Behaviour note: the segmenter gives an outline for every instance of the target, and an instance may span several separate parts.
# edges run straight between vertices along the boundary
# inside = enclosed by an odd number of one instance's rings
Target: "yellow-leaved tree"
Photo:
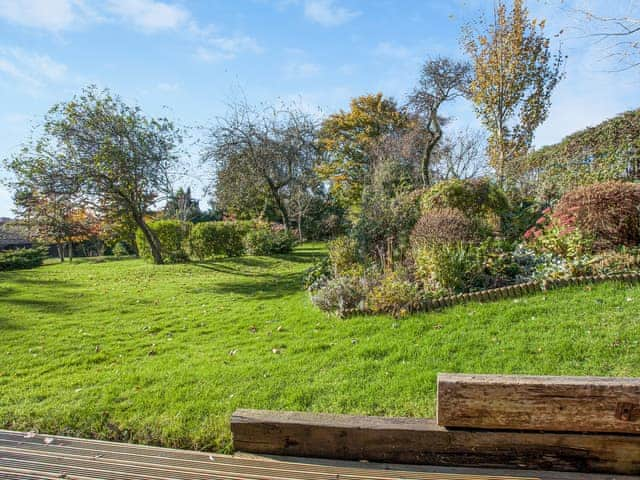
[[[406,113],[399,109],[395,101],[385,97],[381,93],[360,96],[351,100],[350,109],[330,115],[322,124],[319,137],[320,146],[325,155],[325,160],[317,168],[319,174],[331,184],[332,191],[345,207],[353,206],[360,202],[363,188],[371,168],[371,150],[377,142],[386,135],[407,128],[411,122]]]
[[[495,169],[501,186],[510,180],[510,170],[516,159],[525,154],[531,146],[535,129],[547,118],[551,100],[551,93],[563,75],[562,66],[565,61],[559,49],[555,54],[551,54],[549,38],[544,35],[545,22],[530,18],[524,0],[513,0],[510,10],[503,0],[498,0],[494,8],[492,22],[481,20],[478,28],[466,27],[463,32],[463,45],[471,60],[473,77],[468,87],[468,95],[474,104],[476,113],[489,132],[488,155],[490,163]]]

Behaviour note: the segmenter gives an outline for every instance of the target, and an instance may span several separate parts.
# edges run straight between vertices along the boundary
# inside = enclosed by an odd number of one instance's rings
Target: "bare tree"
[[[436,160],[435,165],[436,175],[439,180],[458,179],[465,179],[477,177],[485,175],[488,169],[486,154],[486,139],[482,131],[474,130],[467,128],[455,131],[445,136],[436,154]]]
[[[433,154],[443,135],[442,127],[446,120],[440,113],[440,109],[444,103],[450,102],[463,95],[469,80],[470,72],[469,62],[453,60],[445,57],[438,57],[427,60],[422,68],[418,85],[410,96],[409,101],[409,107],[414,113],[418,122],[417,126],[423,137],[423,148],[420,156],[421,162],[421,175],[423,186],[428,186],[431,182],[430,173]]]
[[[614,71],[622,71],[632,69],[640,66],[640,2],[632,0],[625,3],[626,9],[617,13],[610,13],[616,9],[611,7],[608,15],[599,14],[591,10],[583,9],[574,10],[585,31],[585,35],[593,39],[604,48],[606,57],[614,61],[617,67],[613,68]]]
[[[204,160],[214,162],[218,172],[224,177],[233,178],[233,182],[218,183],[217,188],[230,188],[236,190],[233,194],[236,198],[244,192],[254,192],[258,181],[281,217],[283,225],[288,228],[290,224],[289,199],[296,183],[314,169],[317,153],[315,142],[316,125],[312,118],[292,105],[283,105],[279,108],[271,107],[257,107],[250,105],[244,100],[231,105],[228,115],[218,119],[210,134],[209,144],[205,151]]]

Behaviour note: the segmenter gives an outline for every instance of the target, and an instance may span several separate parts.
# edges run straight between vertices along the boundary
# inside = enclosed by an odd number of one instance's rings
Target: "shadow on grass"
[[[260,300],[267,300],[285,297],[295,294],[303,290],[302,283],[302,273],[290,273],[277,275],[272,278],[262,278],[251,281],[234,281],[222,282],[211,286],[211,290],[218,294],[232,294],[244,296],[251,299]]]
[[[78,284],[72,282],[48,279],[36,279],[17,275],[11,279],[11,283],[17,286],[4,286],[0,287],[0,310],[3,314],[0,318],[0,329],[11,323],[7,318],[5,313],[6,309],[12,306],[27,310],[32,310],[44,313],[67,313],[71,310],[73,303],[72,299],[66,300],[68,292],[73,290]],[[36,298],[39,296],[44,296],[47,298]]]

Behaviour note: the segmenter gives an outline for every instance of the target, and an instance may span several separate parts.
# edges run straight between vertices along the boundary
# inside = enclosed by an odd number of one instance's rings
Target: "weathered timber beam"
[[[251,453],[414,464],[530,469],[625,474],[640,474],[640,437],[629,435],[601,435],[492,431],[448,430],[427,419],[374,417],[252,410],[238,410],[232,415],[231,422],[235,450]]]
[[[578,377],[551,377],[537,376],[441,374],[438,377],[438,406],[437,419],[439,425],[449,427],[571,432],[640,434],[640,378]]]

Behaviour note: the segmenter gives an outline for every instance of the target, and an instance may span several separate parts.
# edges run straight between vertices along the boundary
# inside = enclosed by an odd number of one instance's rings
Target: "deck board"
[[[65,479],[82,480],[190,480],[194,479],[207,480],[426,480],[518,480],[549,478],[544,475],[517,473],[498,474],[481,471],[468,472],[424,471],[406,466],[394,465],[337,462],[333,464],[305,459],[290,460],[261,457],[233,456],[147,446],[40,434],[33,436],[20,432],[0,430],[0,480]]]

